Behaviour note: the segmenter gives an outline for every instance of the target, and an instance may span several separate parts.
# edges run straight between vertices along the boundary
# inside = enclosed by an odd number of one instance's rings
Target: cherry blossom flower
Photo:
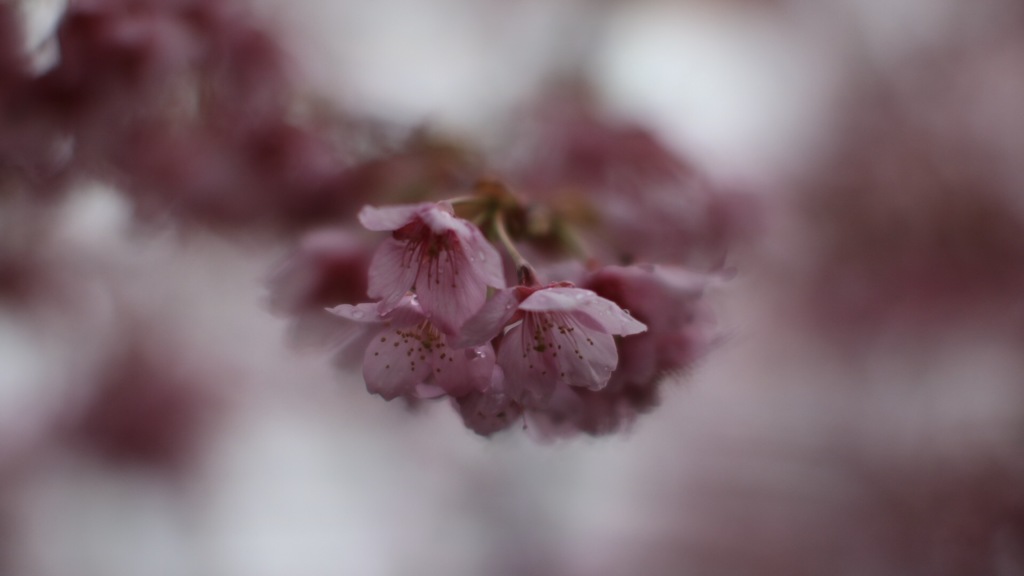
[[[482,436],[490,436],[495,433],[508,428],[523,415],[523,407],[511,397],[505,387],[504,374],[500,367],[496,366],[492,374],[492,379],[486,390],[472,392],[454,400],[465,426],[469,429]]]
[[[715,340],[712,318],[703,298],[705,290],[716,280],[713,275],[693,272],[680,267],[667,265],[637,265],[625,267],[610,266],[599,269],[588,276],[581,285],[631,311],[633,316],[647,325],[647,332],[619,342],[620,362],[609,387],[652,387],[668,373],[685,369],[710,348]]]
[[[501,258],[495,249],[487,241],[479,229],[467,221],[455,217],[451,205],[444,203],[425,203],[381,208],[366,206],[359,213],[359,220],[366,228],[376,231],[393,231],[392,236],[375,253],[369,272],[369,296],[380,299],[379,312],[384,315],[395,309],[410,290],[414,291],[424,312],[434,324],[449,334],[454,334],[462,324],[480,308],[486,298],[487,286],[503,288],[505,284]]]
[[[389,400],[402,396],[414,398],[430,398],[446,394],[456,397],[487,388],[491,381],[495,365],[494,351],[489,343],[461,349],[450,347],[446,334],[427,317],[414,295],[407,295],[388,314],[380,314],[376,304],[341,305],[329,310],[334,314],[363,326],[361,333],[353,334],[345,347],[359,347],[365,342],[366,346],[363,358],[363,375],[368,391]]]
[[[580,432],[597,436],[628,429],[638,415],[649,411],[659,404],[663,384],[672,374],[686,370],[716,343],[715,327],[703,297],[706,290],[714,281],[714,276],[693,272],[674,266],[637,265],[633,266],[607,266],[585,275],[580,274],[580,285],[629,310],[632,316],[647,325],[647,331],[615,342],[619,361],[606,386],[599,391],[559,384],[542,406],[533,406],[529,415],[532,429],[543,437],[571,436]]]
[[[618,356],[613,335],[629,335],[644,332],[647,328],[614,303],[589,290],[577,288],[567,283],[559,283],[540,288],[519,287],[499,292],[465,325],[457,345],[478,345],[501,335],[497,360],[506,377],[506,387],[513,398],[543,403],[559,383],[599,391],[607,384],[618,363]]]

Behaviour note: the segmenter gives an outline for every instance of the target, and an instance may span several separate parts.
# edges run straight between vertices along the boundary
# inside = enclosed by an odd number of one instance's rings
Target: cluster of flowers
[[[420,324],[429,322],[431,337],[405,338],[473,353],[465,370],[435,366],[425,375],[427,353],[404,381],[366,373],[371,390],[389,398],[453,397],[470,427],[485,434],[509,425],[522,416],[548,432],[613,433],[658,403],[662,377],[689,367],[711,341],[702,314],[701,296],[706,279],[674,265],[697,263],[700,269],[715,268],[732,233],[731,205],[708,191],[691,170],[642,129],[605,123],[585,98],[543,99],[540,122],[524,123],[526,136],[485,161],[480,149],[440,140],[425,129],[398,143],[390,130],[299,97],[292,85],[287,57],[270,31],[237,0],[78,0],[68,3],[43,45],[29,45],[13,4],[0,4],[0,135],[0,200],[6,232],[0,243],[0,296],[41,299],[47,290],[74,285],[47,277],[57,269],[44,255],[48,217],[80,183],[112,184],[143,222],[201,224],[221,231],[256,230],[283,236],[303,234],[300,248],[273,286],[274,306],[293,315],[296,339],[337,342],[337,321],[360,327],[365,347],[348,337],[338,357],[341,364],[361,363],[371,355],[367,334],[387,329],[421,335]],[[484,165],[508,176],[522,198],[481,194],[470,202],[434,203],[441,191],[464,190],[489,172]],[[363,204],[412,203],[414,207],[364,210],[361,218],[368,228],[393,230],[390,268],[383,248],[375,255],[366,235],[343,227],[309,232],[314,226],[351,220]],[[528,330],[562,336],[561,326],[573,342],[586,332],[577,350],[550,338],[527,345]],[[544,362],[511,364],[515,334],[524,353]],[[507,300],[510,314],[489,324],[480,318]],[[556,313],[546,309],[562,300],[578,305]],[[614,324],[608,315],[622,308],[632,312]],[[497,254],[492,241],[510,248],[508,259]],[[567,253],[587,265],[562,266]],[[518,241],[537,269],[514,251]],[[672,262],[670,266],[632,265],[649,261]],[[397,261],[396,242],[410,247]],[[344,305],[333,317],[322,310],[340,304]],[[364,362],[387,372],[389,363]],[[599,268],[595,261],[623,264]],[[540,313],[566,316],[557,322]],[[420,283],[433,279],[434,292]]]
[[[450,399],[469,428],[486,436],[521,422],[540,437],[618,433],[659,404],[664,382],[692,367],[719,339],[704,293],[725,263],[726,251],[746,226],[747,200],[715,190],[649,132],[631,124],[608,122],[585,95],[569,92],[548,97],[517,125],[524,129],[501,149],[514,152],[490,157],[418,132],[405,146],[351,168],[368,203],[358,218],[368,231],[392,233],[379,248],[373,234],[343,225],[310,231],[274,275],[270,291],[272,308],[291,317],[292,340],[300,345],[331,346],[344,376],[361,370],[371,393],[416,404],[430,399]],[[474,190],[470,196],[439,200],[459,190]]]
[[[468,428],[487,436],[528,417],[545,431],[605,433],[615,430],[651,397],[664,372],[682,367],[690,358],[692,315],[676,313],[701,294],[701,280],[678,269],[649,266],[599,267],[591,261],[592,270],[562,271],[575,279],[544,282],[515,246],[504,222],[517,209],[509,194],[499,199],[486,192],[452,201],[363,208],[358,219],[369,230],[391,232],[369,261],[367,293],[375,302],[337,305],[329,310],[347,324],[340,346],[343,365],[361,361],[366,389],[385,398],[418,400],[448,397],[453,401]],[[493,246],[492,241],[505,250],[507,259]],[[457,209],[473,220],[458,217]]]

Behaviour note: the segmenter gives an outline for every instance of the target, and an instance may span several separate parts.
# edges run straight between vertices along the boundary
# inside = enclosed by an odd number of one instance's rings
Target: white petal
[[[422,203],[383,207],[363,206],[358,215],[359,222],[366,228],[375,231],[389,231],[396,230],[411,222],[418,212],[430,207],[431,203]]]
[[[522,310],[529,311],[545,312],[566,311],[574,310],[582,306],[585,301],[598,297],[593,291],[571,287],[553,287],[538,290],[525,299],[520,306]]]
[[[378,313],[378,303],[363,303],[355,305],[343,304],[326,310],[330,313],[354,322],[371,324],[385,322]]]

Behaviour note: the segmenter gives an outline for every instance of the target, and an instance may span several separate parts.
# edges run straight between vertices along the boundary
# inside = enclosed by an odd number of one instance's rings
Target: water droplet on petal
[[[474,359],[482,359],[486,357],[485,353],[479,350],[476,350],[474,354]]]
[[[486,261],[486,256],[483,251],[479,251],[477,254],[477,258],[478,258],[482,261]]]

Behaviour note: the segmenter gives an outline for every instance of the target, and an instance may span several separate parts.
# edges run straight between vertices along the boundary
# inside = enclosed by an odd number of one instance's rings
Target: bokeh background
[[[255,89],[288,81],[320,124],[370,118],[384,134],[419,126],[499,158],[521,115],[582,86],[603,118],[644,126],[718,188],[744,196],[752,214],[727,256],[728,277],[705,294],[721,336],[714,350],[666,385],[660,406],[617,435],[552,440],[520,426],[488,439],[470,433],[446,405],[388,403],[366,393],[359,374],[337,370],[323,345],[294,342],[295,320],[275,309],[269,285],[303,232],[317,226],[354,226],[351,213],[285,208],[255,198],[258,182],[221,203],[158,202],[98,170],[55,193],[20,156],[48,126],[5,100],[4,195],[0,212],[4,297],[0,312],[0,571],[16,576],[277,575],[946,575],[1024,575],[1024,48],[1024,4],[1015,0],[826,0],[606,0],[263,0],[230,4],[219,22],[242,22],[268,32],[284,49],[281,61],[256,61],[253,85],[233,96],[245,114],[263,109]],[[27,34],[13,42],[37,76],[73,60],[53,35],[69,4],[27,0],[6,2]],[[111,111],[69,144],[75,157],[100,148],[132,105],[100,90]],[[130,42],[157,37],[155,77],[164,78],[188,45],[154,27],[127,28]],[[204,177],[219,170],[218,156],[199,151],[135,188],[158,190],[183,172]],[[161,145],[151,155],[124,156],[124,166],[146,166],[182,149]],[[365,155],[366,136],[340,144],[348,160]],[[105,2],[71,0],[70,7],[88,11]],[[286,213],[291,231],[268,230]],[[215,118],[232,116],[231,98]],[[46,157],[61,167],[59,146]],[[79,78],[96,78],[87,62]],[[200,225],[178,226],[196,213]]]

